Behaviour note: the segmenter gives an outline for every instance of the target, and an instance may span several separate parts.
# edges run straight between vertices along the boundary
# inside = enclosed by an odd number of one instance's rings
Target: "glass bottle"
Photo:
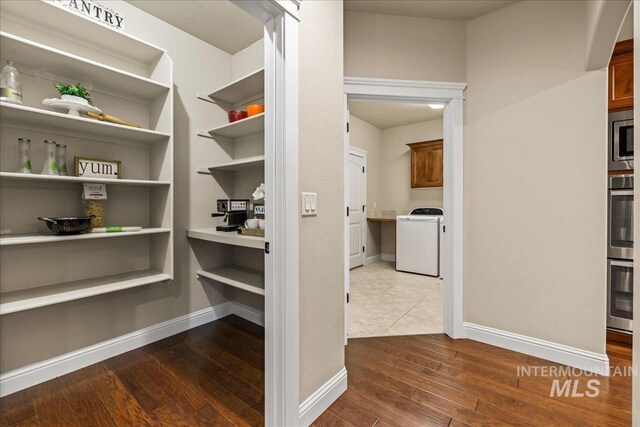
[[[56,162],[56,142],[51,140],[44,140],[45,148],[45,157],[44,166],[42,172],[43,175],[58,175],[58,172]]]
[[[64,144],[56,144],[56,162],[58,174],[62,176],[67,176],[66,154],[67,146]]]
[[[12,61],[7,61],[7,65],[2,70],[0,77],[0,101],[18,104],[22,104],[22,89],[20,76]]]
[[[31,140],[26,138],[18,138],[18,160],[17,173],[24,173],[31,174],[33,173],[31,164],[30,155]]]

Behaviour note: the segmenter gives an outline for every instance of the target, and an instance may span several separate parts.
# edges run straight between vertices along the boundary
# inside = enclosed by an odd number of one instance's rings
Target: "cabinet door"
[[[609,110],[615,110],[633,108],[633,40],[619,42],[616,46],[615,50],[609,65]]]
[[[443,187],[443,140],[435,140],[417,143],[407,144],[411,149],[411,188],[418,188]]]

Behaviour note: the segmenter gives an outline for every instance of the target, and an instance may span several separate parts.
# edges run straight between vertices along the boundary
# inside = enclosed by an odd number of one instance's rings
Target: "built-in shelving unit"
[[[90,136],[94,138],[106,137],[121,140],[130,143],[153,143],[167,141],[171,135],[165,132],[132,127],[86,118],[31,107],[0,102],[0,125],[23,126],[41,126],[57,131],[85,136]]]
[[[0,33],[0,54],[3,60],[13,60],[22,77],[23,105],[0,103],[0,186],[0,261],[2,265],[0,288],[0,315],[8,314],[170,280],[173,276],[173,95],[172,62],[165,50],[122,32],[116,31],[46,2],[2,2],[2,15],[13,24]],[[139,232],[86,233],[61,237],[50,232],[37,216],[75,216],[84,214],[81,199],[82,183],[106,183],[108,198],[105,202],[105,221],[107,226],[144,226]],[[121,179],[40,175],[44,160],[43,139],[52,139],[67,146],[67,171],[73,171],[73,156],[122,161]],[[109,114],[143,126],[138,128],[70,115],[44,107],[41,100],[59,96],[52,84],[56,81],[79,83],[88,88],[95,106]],[[31,138],[31,157],[34,174],[16,174],[18,138]]]
[[[173,277],[163,272],[151,270],[142,270],[107,276],[75,281],[66,283],[19,290],[2,293],[2,298],[0,304],[0,315],[7,314],[94,296],[169,280]]]
[[[258,249],[264,249],[264,245],[265,241],[264,237],[251,236],[241,235],[234,232],[228,232],[218,231],[214,228],[205,228],[201,229],[195,229],[187,230],[187,236],[190,238],[206,241],[242,247]]]
[[[264,164],[265,157],[261,155],[234,160],[230,162],[199,169],[197,173],[210,174],[220,172],[235,172],[262,167]]]
[[[264,68],[261,69],[242,77],[232,82],[209,93],[208,95],[210,99],[219,104],[226,107],[235,106],[248,103],[255,99],[263,98],[264,94]]]
[[[164,180],[162,181],[150,180],[121,179],[103,178],[65,176],[61,176],[34,174],[28,174],[8,172],[0,172],[0,182],[5,181],[20,181],[29,182],[38,185],[45,182],[65,184],[72,184],[77,185],[81,183],[100,183],[114,185],[137,186],[170,186],[172,181]]]
[[[44,70],[48,73],[65,76],[76,81],[89,81],[96,85],[116,91],[129,94],[144,99],[152,99],[169,91],[169,86],[160,82],[87,59],[13,35],[0,31],[0,49],[4,57],[12,58],[14,62],[22,67]]]
[[[261,132],[264,132],[264,113],[263,113],[237,121],[223,125],[207,131],[207,133],[213,137],[238,138],[247,136]]]
[[[95,239],[133,237],[137,236],[164,233],[170,233],[171,229],[167,228],[143,228],[142,230],[134,232],[119,232],[97,233],[87,233],[71,235],[36,234],[28,234],[0,236],[0,246],[24,245],[31,244],[57,243],[80,240],[90,240]]]
[[[196,272],[198,276],[216,281],[245,291],[264,296],[265,294],[263,272],[258,271],[236,266],[226,266],[210,270],[200,270]]]

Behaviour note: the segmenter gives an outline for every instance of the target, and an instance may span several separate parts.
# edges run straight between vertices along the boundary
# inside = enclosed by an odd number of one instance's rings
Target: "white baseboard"
[[[395,262],[396,260],[396,256],[393,254],[381,254],[381,259],[382,261],[386,261]]]
[[[314,421],[325,411],[329,408],[334,401],[343,393],[347,390],[347,370],[344,368],[334,376],[317,390],[302,403],[299,410],[300,416],[300,425],[305,427],[310,425]]]
[[[368,265],[373,263],[381,261],[381,254],[376,254],[378,255],[375,255],[365,258],[365,261],[364,265]]]
[[[609,376],[609,360],[607,354],[601,354],[539,339],[471,323],[463,322],[466,338],[529,355],[561,364],[606,376]]]
[[[87,347],[5,373],[0,376],[0,397],[4,396],[46,381],[143,346],[179,333],[233,314],[264,327],[264,313],[260,311],[239,303],[229,301],[224,303],[192,313]]]
[[[233,301],[232,313],[242,318],[258,325],[264,327],[265,323],[265,316],[264,312],[256,309],[252,307]]]

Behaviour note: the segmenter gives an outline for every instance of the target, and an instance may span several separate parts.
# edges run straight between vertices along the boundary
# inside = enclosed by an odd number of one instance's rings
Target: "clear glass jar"
[[[17,172],[20,173],[33,174],[31,163],[30,154],[31,140],[26,138],[18,138],[18,159]]]
[[[44,140],[43,142],[45,146],[45,159],[43,168],[42,173],[44,175],[58,175],[58,171],[56,161],[56,142],[51,140]]]
[[[7,61],[7,65],[2,70],[0,74],[0,101],[18,104],[22,104],[22,93],[21,78],[17,70],[14,65],[13,61]]]
[[[67,146],[64,144],[56,144],[56,162],[58,174],[62,176],[68,176],[66,161],[66,154]]]

